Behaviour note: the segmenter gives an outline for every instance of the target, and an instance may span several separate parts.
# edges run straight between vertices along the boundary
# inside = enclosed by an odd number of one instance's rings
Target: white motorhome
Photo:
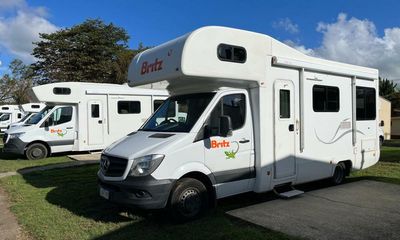
[[[98,174],[101,196],[111,201],[149,209],[170,207],[175,216],[190,219],[198,216],[217,199],[249,191],[260,192],[275,190],[284,198],[302,193],[296,190],[285,191],[294,185],[326,178],[330,178],[338,185],[351,170],[365,169],[375,164],[379,159],[378,122],[377,117],[378,70],[310,57],[266,35],[223,27],[204,27],[174,40],[148,50],[136,56],[130,66],[128,80],[131,87],[166,80],[171,95],[137,132],[121,139],[104,150]]]
[[[45,102],[47,106],[28,121],[21,127],[9,130],[4,137],[5,144],[3,151],[24,155],[29,159],[40,159],[54,153],[73,151],[84,151],[101,150],[113,142],[131,132],[137,130],[168,96],[168,92],[164,90],[159,90],[139,88],[131,88],[126,85],[104,84],[73,82],[65,82],[42,85],[32,88],[31,96],[35,102]]]
[[[0,133],[3,133],[7,128],[10,124],[17,122],[23,118],[24,114],[21,110],[20,110],[18,105],[4,105],[0,106]]]
[[[17,122],[11,124],[6,128],[8,129],[17,127],[22,126],[31,118],[37,113],[41,111],[46,105],[42,103],[26,103],[28,104],[23,104],[19,106],[20,111],[22,111],[24,115],[24,117],[20,120]]]

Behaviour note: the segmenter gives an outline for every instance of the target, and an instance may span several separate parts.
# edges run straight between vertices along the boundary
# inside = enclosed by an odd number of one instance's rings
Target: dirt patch
[[[0,187],[0,234],[0,240],[22,240],[29,239],[27,235],[21,231],[21,230],[20,226],[19,226],[15,216],[13,215],[9,209],[10,206],[9,201],[7,195],[4,190]]]

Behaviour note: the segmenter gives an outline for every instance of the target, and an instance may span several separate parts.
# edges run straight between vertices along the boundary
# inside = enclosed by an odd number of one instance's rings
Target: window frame
[[[356,86],[356,121],[375,121],[377,118],[377,101],[376,97],[377,97],[376,93],[376,89],[373,87],[360,86]],[[369,90],[373,90],[374,96],[374,111],[375,109],[374,114],[374,118],[372,119],[368,118],[359,119],[359,117],[357,113],[357,90],[358,90],[361,89],[365,91],[363,91],[364,103],[364,117],[365,115],[365,110],[367,105],[366,104],[366,94],[365,90],[367,89]]]
[[[118,101],[117,102],[117,113],[120,115],[139,114],[143,113],[142,112],[141,105],[142,105],[140,100],[120,100]],[[120,103],[122,103],[123,102],[127,102],[128,104],[131,102],[139,103],[139,112],[130,112],[124,113],[120,112]],[[129,111],[130,106],[131,105],[127,106],[129,107],[128,109]]]
[[[312,88],[312,107],[314,112],[317,113],[335,113],[340,112],[340,91],[339,87],[335,86],[327,85],[314,84]],[[324,104],[324,109],[321,111],[315,109],[314,99],[315,89],[317,87],[324,88],[324,99],[325,103],[328,103],[327,92],[328,89],[336,89],[338,98],[337,99],[337,109],[334,111],[327,109],[327,104]]]
[[[71,93],[71,88],[63,87],[54,87],[53,89],[53,93],[56,95],[70,95]],[[57,91],[60,90],[60,92]]]
[[[247,60],[247,51],[244,47],[240,46],[233,45],[224,43],[220,43],[217,47],[217,56],[220,61],[231,62],[235,63],[239,63],[244,64]],[[230,47],[232,51],[232,55],[231,59],[223,58],[220,54],[220,48],[222,48],[223,47]],[[238,49],[243,50],[244,52],[244,58],[242,61],[236,60],[234,59],[235,53],[235,48]]]

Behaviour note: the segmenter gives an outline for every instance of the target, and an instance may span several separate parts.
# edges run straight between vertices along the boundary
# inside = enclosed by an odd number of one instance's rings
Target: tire
[[[380,147],[382,147],[384,140],[384,138],[383,137],[379,137],[379,141]]]
[[[48,153],[47,147],[43,144],[39,143],[34,143],[30,145],[29,145],[25,153],[26,158],[30,160],[35,160],[42,159],[47,157]]]
[[[176,221],[180,222],[184,222],[196,219],[202,216],[208,210],[209,202],[208,196],[207,189],[203,183],[198,180],[190,178],[184,178],[179,180],[178,180],[176,184],[171,193],[170,204],[170,208],[172,216]]]
[[[342,162],[341,162],[336,165],[333,176],[332,176],[331,180],[334,185],[338,185],[342,183],[344,180],[346,176],[346,165]]]

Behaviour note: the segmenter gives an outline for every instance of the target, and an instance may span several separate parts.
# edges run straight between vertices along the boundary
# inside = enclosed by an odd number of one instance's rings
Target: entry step
[[[279,197],[287,199],[290,198],[297,196],[298,196],[304,193],[305,192],[300,190],[294,189],[289,191],[283,192],[281,192],[281,193],[274,189],[275,195],[276,193]]]

